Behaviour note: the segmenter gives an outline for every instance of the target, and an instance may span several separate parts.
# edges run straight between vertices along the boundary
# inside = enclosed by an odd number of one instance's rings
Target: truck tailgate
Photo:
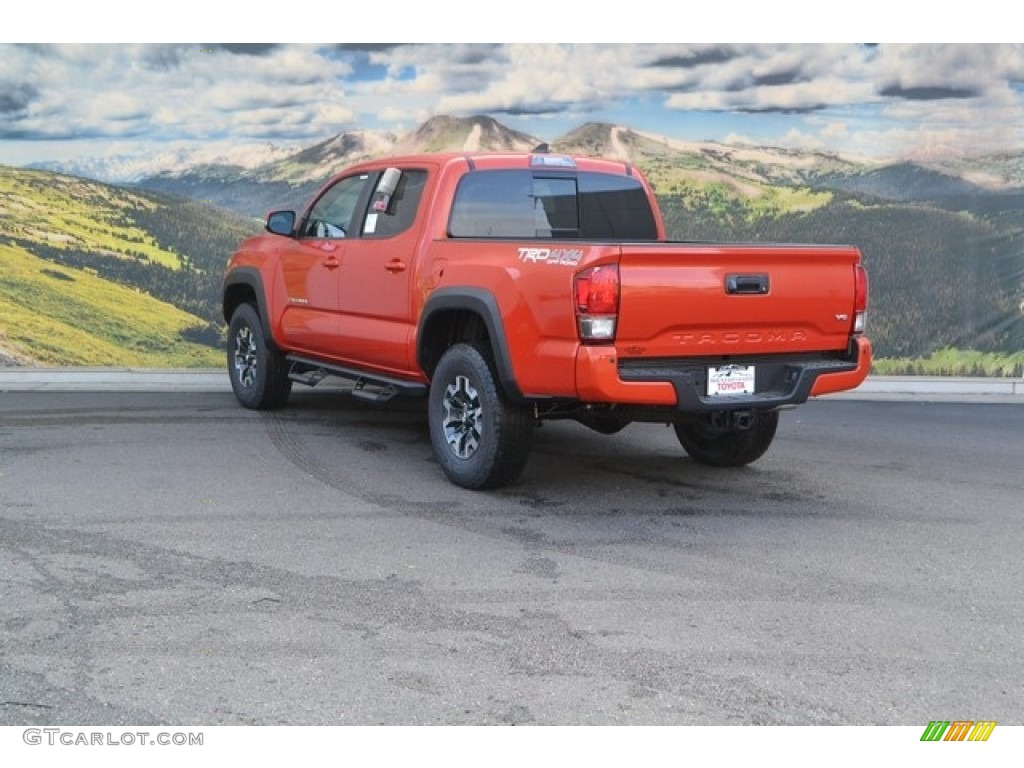
[[[620,261],[620,302],[615,346],[620,357],[667,358],[717,356],[752,356],[845,350],[849,346],[854,314],[855,288],[855,265],[861,261],[859,251],[852,247],[773,245],[702,245],[677,243],[623,244]]]

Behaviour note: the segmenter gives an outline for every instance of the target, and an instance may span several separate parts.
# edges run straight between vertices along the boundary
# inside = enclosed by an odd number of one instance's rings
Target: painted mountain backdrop
[[[921,358],[948,347],[988,353],[986,368],[967,365],[946,372],[1022,375],[1024,361],[1024,154],[1003,152],[967,159],[958,156],[923,162],[884,163],[819,151],[776,148],[739,143],[682,141],[621,125],[588,122],[556,138],[529,136],[481,114],[470,118],[434,116],[406,135],[367,130],[349,131],[289,152],[269,144],[244,156],[117,158],[106,163],[47,163],[36,169],[0,169],[0,256],[6,269],[0,279],[0,352],[9,363],[203,365],[221,361],[216,351],[221,321],[217,309],[220,270],[237,240],[259,226],[257,219],[271,208],[302,207],[331,174],[362,158],[396,153],[457,150],[524,150],[546,141],[553,151],[619,158],[637,164],[655,184],[671,239],[845,243],[860,246],[872,277],[869,331],[880,357]],[[119,297],[104,305],[103,292]]]

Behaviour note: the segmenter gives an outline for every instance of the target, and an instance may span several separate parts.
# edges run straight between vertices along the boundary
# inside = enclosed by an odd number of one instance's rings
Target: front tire
[[[737,467],[746,465],[758,459],[766,452],[773,440],[778,426],[779,415],[777,411],[754,413],[754,423],[747,429],[723,429],[704,422],[689,423],[683,422],[674,425],[677,438],[691,458],[700,463],[717,467]]]
[[[287,367],[282,355],[268,343],[257,311],[251,304],[243,303],[235,309],[230,321],[227,343],[227,366],[233,390],[238,401],[245,407],[258,410],[279,408],[285,405],[291,390],[292,383],[287,374]]]
[[[533,433],[533,421],[528,409],[510,404],[500,391],[487,355],[474,345],[462,343],[450,347],[441,358],[432,377],[428,405],[429,430],[434,454],[449,480],[462,487],[475,490],[497,488],[514,482],[524,470],[529,455]]]

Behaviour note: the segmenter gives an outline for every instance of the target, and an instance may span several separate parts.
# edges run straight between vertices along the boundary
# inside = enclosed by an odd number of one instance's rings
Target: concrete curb
[[[0,391],[124,391],[157,392],[171,391],[230,392],[231,388],[226,369],[145,369],[123,368],[34,368],[10,367],[0,369]]]
[[[984,402],[991,401],[1024,402],[1024,379],[1013,378],[949,377],[871,376],[856,390],[831,396],[864,399],[915,399],[929,401],[959,400],[969,398]]]
[[[113,391],[161,392],[169,391],[231,392],[230,383],[225,369],[147,369],[125,368],[46,368],[2,367],[0,371],[0,392],[25,391],[57,392],[76,391],[108,392]],[[1024,379],[1007,378],[924,377],[903,376],[871,376],[857,390],[826,396],[839,399],[945,401],[1009,402],[1024,403]]]

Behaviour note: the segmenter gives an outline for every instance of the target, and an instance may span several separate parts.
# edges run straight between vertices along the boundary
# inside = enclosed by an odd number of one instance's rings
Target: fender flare
[[[451,286],[436,290],[429,297],[423,307],[417,327],[417,363],[424,372],[429,367],[425,364],[424,331],[433,316],[440,312],[456,310],[473,312],[481,318],[487,330],[497,377],[506,395],[512,400],[521,402],[525,400],[516,380],[501,313],[497,300],[488,290],[472,286]]]
[[[261,273],[255,267],[239,267],[225,275],[222,290],[222,312],[226,323],[230,323],[231,319],[227,310],[226,296],[231,288],[237,286],[245,286],[251,289],[256,297],[257,309],[263,328],[268,340],[272,341],[272,327],[268,310],[265,290]]]

